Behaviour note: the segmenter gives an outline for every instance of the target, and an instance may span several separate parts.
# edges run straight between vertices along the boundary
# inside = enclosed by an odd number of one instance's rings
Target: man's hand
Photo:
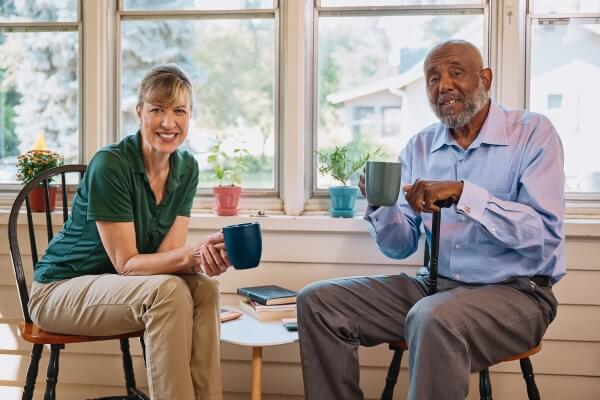
[[[359,179],[358,186],[363,196],[366,197],[366,182],[364,173],[360,175]]]
[[[406,194],[406,200],[415,211],[431,213],[441,210],[435,203],[440,200],[452,199],[454,203],[458,202],[462,194],[463,186],[463,181],[426,181],[417,179],[412,185],[405,185],[402,189]]]
[[[217,233],[209,236],[206,241],[202,243],[198,249],[201,259],[201,263],[206,274],[210,276],[216,276],[226,271],[231,263],[227,255],[227,252],[225,248],[223,235],[221,231]]]

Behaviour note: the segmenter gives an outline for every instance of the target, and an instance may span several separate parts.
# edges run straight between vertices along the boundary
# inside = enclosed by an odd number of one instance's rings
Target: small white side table
[[[262,353],[263,347],[293,343],[298,341],[298,332],[290,332],[285,329],[281,321],[260,321],[244,313],[239,319],[222,323],[220,339],[224,342],[244,346],[252,347],[252,371],[251,400],[261,400],[262,367]]]

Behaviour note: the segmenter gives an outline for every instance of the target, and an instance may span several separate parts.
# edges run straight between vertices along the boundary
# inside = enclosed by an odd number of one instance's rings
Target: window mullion
[[[525,58],[526,53],[525,40],[525,30],[526,16],[525,12],[526,0],[502,0],[499,5],[497,22],[498,48],[498,62],[496,70],[497,75],[496,79],[497,83],[497,101],[510,108],[525,108],[525,103],[526,82],[525,77]]]
[[[289,215],[299,215],[303,212],[305,195],[304,187],[306,167],[305,162],[305,144],[307,128],[305,115],[307,111],[306,102],[306,52],[305,39],[307,35],[306,28],[306,8],[303,1],[287,1],[282,4],[285,30],[283,34],[284,48],[282,83],[284,87],[285,99],[283,109],[284,116],[282,142],[282,172],[281,192],[284,203],[285,213]]]
[[[83,30],[83,40],[82,44],[83,54],[83,84],[84,88],[82,97],[83,107],[82,121],[83,133],[83,145],[81,156],[83,162],[87,163],[99,148],[113,141],[112,128],[112,119],[110,107],[112,96],[110,77],[112,73],[112,47],[110,31],[110,14],[107,10],[114,10],[114,0],[100,0],[93,2],[83,1],[82,10],[84,23]]]

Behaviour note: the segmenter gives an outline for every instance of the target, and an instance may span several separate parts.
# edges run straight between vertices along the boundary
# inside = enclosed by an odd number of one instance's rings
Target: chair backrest
[[[66,175],[70,173],[78,173],[81,181],[86,170],[86,166],[77,164],[60,166],[44,171],[23,187],[17,196],[11,209],[8,226],[9,247],[24,319],[27,323],[32,323],[28,310],[29,295],[24,271],[18,234],[18,221],[22,206],[25,201],[31,256],[34,268],[38,261],[38,253],[35,230],[30,199],[31,192],[41,186],[43,193],[45,206],[45,222],[48,242],[53,238],[52,214],[48,206],[50,202],[49,183],[52,178],[60,175],[61,179],[59,193],[61,193],[63,223],[67,221],[69,214],[67,183]]]

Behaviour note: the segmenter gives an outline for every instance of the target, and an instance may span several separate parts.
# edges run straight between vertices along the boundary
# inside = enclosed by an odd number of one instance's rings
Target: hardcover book
[[[296,308],[284,310],[277,309],[277,310],[258,311],[250,304],[248,300],[244,299],[240,299],[239,304],[240,309],[249,315],[256,319],[260,321],[274,321],[281,320],[284,318],[296,318]]]
[[[297,292],[274,285],[268,285],[264,286],[259,286],[238,288],[236,292],[240,295],[263,305],[271,305],[296,303]]]

